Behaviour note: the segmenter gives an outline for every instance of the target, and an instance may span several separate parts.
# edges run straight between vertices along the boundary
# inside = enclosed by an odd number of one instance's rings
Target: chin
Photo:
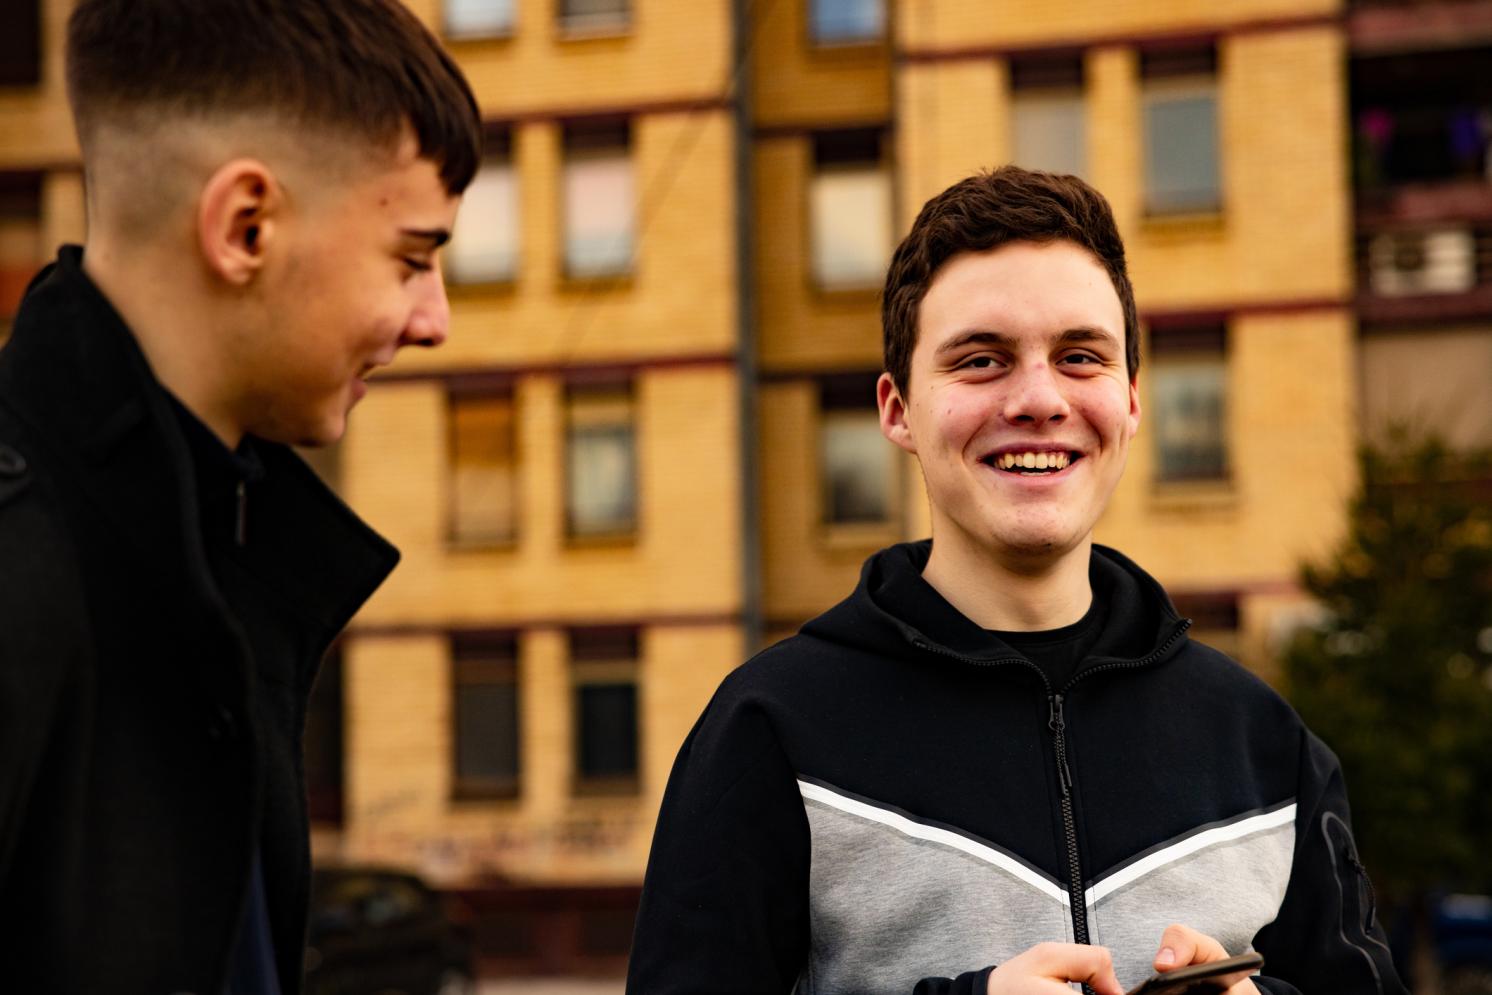
[[[992,530],[990,540],[993,546],[1021,559],[1036,560],[1047,560],[1064,555],[1080,545],[1082,537],[1073,535],[1070,530],[1054,528],[1048,529]]]

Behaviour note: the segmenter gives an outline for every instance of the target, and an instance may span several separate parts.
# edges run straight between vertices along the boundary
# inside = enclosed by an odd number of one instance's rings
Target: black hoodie
[[[1090,942],[1111,948],[1120,983],[1129,988],[1147,976],[1165,926],[1178,921],[1218,939],[1232,954],[1257,948],[1266,958],[1261,991],[1336,994],[1401,992],[1352,840],[1338,762],[1278,695],[1230,659],[1192,640],[1159,585],[1124,556],[1095,545],[1089,574],[1107,619],[1088,656],[1061,682],[962,616],[909,606],[931,544],[893,546],[868,560],[855,594],[727,677],[681,749],[664,798],[639,913],[627,991],[641,995],[670,993],[983,992],[990,969],[1040,941]]]

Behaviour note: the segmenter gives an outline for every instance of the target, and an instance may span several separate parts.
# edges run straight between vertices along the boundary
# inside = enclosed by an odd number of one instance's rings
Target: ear
[[[1139,398],[1138,381],[1138,373],[1129,380],[1129,399],[1128,428],[1129,438],[1133,439],[1137,433],[1141,419],[1141,408]]]
[[[221,166],[209,179],[202,190],[198,205],[197,234],[199,248],[209,269],[232,286],[245,286],[262,270],[269,244],[276,236],[285,201],[281,185],[267,165],[255,159],[235,159]]]
[[[880,426],[883,436],[907,452],[915,454],[917,450],[907,419],[907,408],[890,374],[882,372],[876,386]]]

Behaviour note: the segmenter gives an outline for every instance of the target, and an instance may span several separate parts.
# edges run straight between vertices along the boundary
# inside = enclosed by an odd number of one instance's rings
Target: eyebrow
[[[1014,348],[1018,341],[1016,337],[1000,332],[984,329],[972,329],[955,336],[937,347],[935,354],[941,356],[958,350],[972,344],[986,345],[1005,348]],[[1063,331],[1054,341],[1054,345],[1068,345],[1082,343],[1105,342],[1113,346],[1119,346],[1115,335],[1101,328],[1090,326],[1078,326]]]
[[[399,231],[404,237],[430,241],[432,250],[445,244],[450,240],[451,234],[449,230],[442,228],[425,229],[404,228]]]

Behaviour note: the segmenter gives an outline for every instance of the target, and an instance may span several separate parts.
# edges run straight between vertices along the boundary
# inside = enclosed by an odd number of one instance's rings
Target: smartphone
[[[1220,976],[1244,972],[1253,972],[1263,967],[1264,960],[1261,954],[1254,952],[1204,964],[1193,965],[1154,975],[1135,988],[1130,990],[1126,995],[1181,995],[1193,992],[1216,992],[1226,988],[1215,980]]]

